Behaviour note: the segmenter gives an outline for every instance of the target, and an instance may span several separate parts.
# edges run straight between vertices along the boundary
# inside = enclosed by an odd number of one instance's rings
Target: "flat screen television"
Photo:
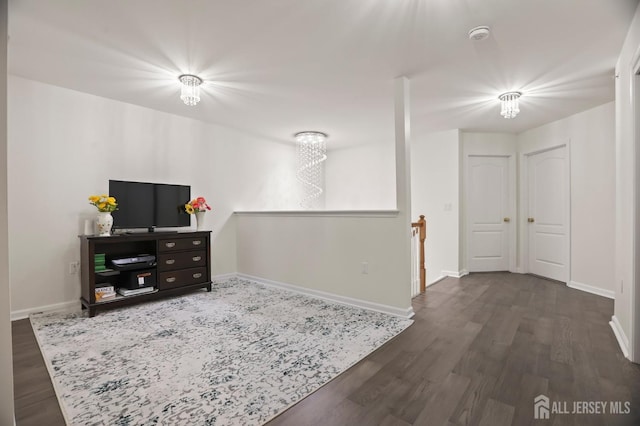
[[[119,209],[113,212],[114,228],[119,229],[148,228],[151,232],[157,227],[185,227],[190,226],[190,215],[184,212],[183,205],[190,201],[190,186],[113,180],[109,180],[109,195],[116,198]]]

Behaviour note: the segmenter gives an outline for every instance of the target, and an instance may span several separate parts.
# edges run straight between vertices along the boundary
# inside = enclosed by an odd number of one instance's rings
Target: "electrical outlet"
[[[69,274],[74,275],[78,273],[80,265],[80,263],[79,261],[69,262]]]
[[[362,274],[368,274],[369,272],[369,266],[368,262],[364,261],[366,262],[362,262]]]

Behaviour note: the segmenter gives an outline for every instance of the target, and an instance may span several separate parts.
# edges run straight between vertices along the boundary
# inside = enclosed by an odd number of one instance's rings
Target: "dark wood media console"
[[[121,234],[107,237],[89,236],[80,236],[81,242],[81,301],[83,309],[87,309],[92,318],[98,310],[106,310],[165,297],[182,294],[191,291],[204,288],[211,292],[210,235],[210,231],[197,231],[197,232]],[[157,265],[144,268],[154,270],[156,278],[156,292],[125,297],[119,295],[114,299],[96,302],[95,287],[102,285],[111,285],[117,288],[121,285],[124,274],[118,271],[96,272],[95,254],[105,254],[107,269],[111,259],[115,258],[148,254],[155,256]]]

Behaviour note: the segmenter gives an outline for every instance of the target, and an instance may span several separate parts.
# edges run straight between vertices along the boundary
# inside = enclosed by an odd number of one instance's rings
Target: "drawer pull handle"
[[[191,276],[193,276],[193,278],[200,278],[202,275],[202,273],[195,273]]]
[[[175,259],[167,259],[165,263],[169,265],[171,265],[175,263]]]
[[[200,256],[195,256],[191,258],[193,259],[192,260],[195,262],[199,261],[203,258]]]
[[[166,282],[172,283],[176,281],[176,278],[174,277],[168,277],[167,279],[166,277]]]
[[[175,247],[175,242],[168,242],[164,244],[166,245],[165,246],[169,248],[171,248]]]
[[[195,240],[191,242],[193,243],[191,244],[195,245],[199,245],[203,242],[200,240]]]

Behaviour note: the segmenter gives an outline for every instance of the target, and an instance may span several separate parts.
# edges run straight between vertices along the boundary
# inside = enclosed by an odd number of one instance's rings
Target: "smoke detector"
[[[468,32],[468,36],[470,40],[478,41],[487,39],[489,37],[490,33],[490,28],[486,26],[479,26],[474,28],[473,28]]]

